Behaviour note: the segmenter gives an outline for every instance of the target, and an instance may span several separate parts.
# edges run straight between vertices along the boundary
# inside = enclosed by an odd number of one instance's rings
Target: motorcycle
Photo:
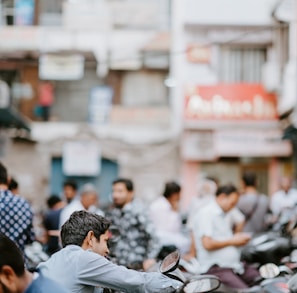
[[[215,276],[211,275],[200,275],[188,277],[178,268],[180,259],[180,254],[178,250],[176,250],[165,257],[160,264],[159,271],[163,274],[171,278],[181,281],[183,285],[177,293],[202,293],[211,292],[215,290],[219,287],[221,283],[219,279]]]
[[[292,271],[282,270],[282,266],[278,266],[272,263],[267,263],[269,264],[262,265],[259,269],[260,274],[262,278],[258,285],[249,288],[243,289],[236,289],[230,288],[222,284],[218,289],[213,292],[220,293],[297,293],[297,291],[292,291],[290,287],[289,283],[291,276]],[[296,287],[297,289],[297,284]]]
[[[178,252],[174,252],[166,257],[162,262],[160,271],[170,277],[179,280],[185,284],[197,281],[197,286],[195,290],[201,288],[205,288],[209,293],[208,289],[217,293],[291,293],[297,293],[297,274],[293,276],[294,272],[289,268],[283,265],[277,266],[276,264],[270,263],[263,265],[259,268],[261,279],[258,285],[245,289],[236,289],[230,288],[220,282],[219,278],[213,275],[199,274],[189,274],[179,269],[179,262],[173,261],[179,257]],[[195,284],[188,287],[184,286],[188,289]],[[188,291],[190,292],[201,292],[199,291]],[[202,282],[198,282],[199,279]],[[183,292],[188,292],[186,291],[180,291]]]
[[[193,277],[187,278],[186,275],[181,272],[178,267],[180,259],[180,254],[178,250],[177,250],[167,255],[161,262],[160,261],[158,266],[156,266],[149,271],[153,272],[158,271],[166,276],[179,281],[183,283],[182,287],[175,292],[178,293],[206,293],[211,292],[215,290],[219,287],[221,283],[219,279],[215,276],[209,275],[200,275]],[[105,288],[103,292],[106,293],[114,293],[114,290]]]
[[[269,263],[261,266],[259,270],[262,280],[260,284],[246,289],[232,289],[222,285],[219,279],[215,276],[202,274],[198,276],[193,276],[187,279],[187,278],[183,272],[177,268],[179,264],[175,265],[171,264],[176,262],[170,259],[168,267],[161,264],[161,269],[159,270],[168,276],[180,280],[185,284],[181,292],[187,293],[204,292],[229,293],[297,293],[297,273],[292,278],[293,271],[283,266],[278,266],[272,263]],[[171,254],[166,258],[172,258]],[[164,259],[164,263],[166,263],[167,259]],[[174,255],[173,259],[177,257]]]
[[[258,263],[259,265],[263,265],[267,263],[272,263],[279,265],[286,263],[290,266],[293,266],[296,261],[297,240],[294,236],[294,232],[296,228],[297,224],[296,209],[286,209],[280,216],[277,222],[273,226],[271,230],[261,234],[255,236],[251,240],[242,250],[241,255],[241,260],[250,263]]]

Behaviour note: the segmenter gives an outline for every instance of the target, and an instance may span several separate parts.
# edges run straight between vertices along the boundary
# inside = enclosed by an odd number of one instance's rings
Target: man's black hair
[[[4,185],[8,184],[8,173],[6,168],[0,161],[0,184],[6,184]]]
[[[73,180],[66,180],[65,182],[64,180],[63,187],[69,186],[73,188],[75,190],[79,189],[78,188],[77,183]]]
[[[257,177],[255,173],[250,171],[248,171],[243,174],[242,179],[244,183],[245,186],[254,187],[256,187],[257,183]]]
[[[23,256],[20,250],[14,242],[6,236],[4,234],[0,233],[0,269],[1,271],[2,267],[6,265],[11,267],[17,276],[20,277],[24,275],[25,271],[24,261]]]
[[[223,185],[218,187],[218,188],[216,192],[216,196],[220,196],[218,195],[223,194],[229,195],[235,192],[238,193],[238,190],[233,184],[229,183],[230,184]]]
[[[14,178],[10,178],[8,185],[8,189],[10,190],[14,190],[18,188],[18,183]]]
[[[169,182],[168,181],[165,185],[165,188],[163,194],[163,195],[165,198],[169,198],[172,194],[179,193],[180,193],[181,189],[180,185],[177,183],[173,181]]]
[[[104,234],[108,229],[111,223],[105,218],[96,214],[85,211],[77,211],[72,213],[70,217],[63,225],[61,231],[61,236],[62,246],[65,247],[68,245],[73,245],[82,246],[83,242],[87,235],[89,231],[93,231],[96,239],[100,240],[100,235]]]
[[[133,183],[130,179],[123,178],[119,178],[115,180],[112,183],[112,185],[114,185],[118,183],[123,183],[126,187],[127,190],[131,192],[131,190],[132,192],[134,188]]]
[[[62,201],[60,197],[56,195],[51,195],[47,200],[47,205],[50,209],[54,207],[54,205],[56,205],[58,203]]]

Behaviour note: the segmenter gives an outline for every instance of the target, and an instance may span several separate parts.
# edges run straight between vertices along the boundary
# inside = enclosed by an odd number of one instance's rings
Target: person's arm
[[[245,224],[245,221],[241,221],[243,222],[235,223],[235,224],[233,228],[234,233],[238,233],[242,232]]]
[[[242,232],[243,228],[245,224],[245,216],[240,210],[238,207],[234,207],[229,213],[230,217],[231,215],[232,228],[234,233],[237,233]]]
[[[215,250],[230,246],[242,246],[246,244],[247,244],[250,239],[250,235],[246,233],[236,233],[238,234],[234,234],[234,236],[229,239],[223,240],[217,240],[212,238],[208,236],[203,236],[202,239],[202,244],[206,250],[212,251]]]
[[[281,206],[278,200],[278,193],[276,193],[272,195],[270,201],[270,210],[272,211],[273,215],[278,216],[281,210]]]
[[[160,250],[161,249],[159,240],[156,235],[154,227],[152,223],[149,219],[146,214],[142,214],[144,215],[139,216],[139,229],[142,229],[147,236],[146,258],[143,262],[143,269],[146,271],[153,265],[156,263],[156,258]]]
[[[79,283],[92,286],[101,286],[107,288],[109,288],[123,292],[144,293],[174,292],[182,285],[181,282],[171,279],[157,272],[150,273],[140,272],[125,268],[127,267],[116,265],[109,261],[105,258],[93,252],[88,251],[81,254],[80,265],[77,276]]]
[[[190,233],[191,241],[189,252],[183,255],[182,258],[188,261],[191,259],[196,257],[196,248],[194,236],[192,232]]]
[[[60,214],[59,225],[60,230],[62,226],[67,220],[68,220],[72,212],[68,209],[70,209],[69,206],[69,205],[65,207],[64,207],[61,212]]]
[[[23,224],[27,225],[27,229],[24,231],[26,239],[25,240],[25,244],[31,244],[35,239],[35,234],[33,224],[33,212],[29,203],[27,201],[24,205],[24,210],[23,210],[19,212],[23,214],[22,215],[24,222]],[[24,218],[25,216],[25,220]]]

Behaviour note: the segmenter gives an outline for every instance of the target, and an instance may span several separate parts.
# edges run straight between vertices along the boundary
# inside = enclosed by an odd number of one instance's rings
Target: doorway
[[[52,158],[51,167],[50,192],[52,194],[62,196],[63,186],[63,182],[69,179],[73,180],[77,183],[78,187],[78,193],[82,186],[86,183],[91,183],[95,185],[99,194],[100,200],[100,205],[106,206],[110,203],[110,197],[112,189],[112,183],[118,176],[118,164],[115,162],[107,159],[101,158],[101,171],[99,175],[94,177],[86,176],[64,176],[62,168],[62,158]]]

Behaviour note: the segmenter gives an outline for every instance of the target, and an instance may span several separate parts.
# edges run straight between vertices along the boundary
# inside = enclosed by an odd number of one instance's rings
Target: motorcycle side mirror
[[[205,275],[198,278],[190,280],[184,287],[183,290],[184,293],[201,293],[210,292],[215,290],[219,287],[221,283],[219,279],[215,276],[211,275]]]
[[[178,266],[180,258],[180,252],[177,250],[167,255],[162,261],[159,268],[160,272],[164,274],[174,271]]]
[[[280,274],[280,270],[277,265],[276,265],[273,263],[267,263],[269,264],[262,265],[259,269],[260,274],[262,278],[266,279],[270,279],[275,277],[279,275]]]

